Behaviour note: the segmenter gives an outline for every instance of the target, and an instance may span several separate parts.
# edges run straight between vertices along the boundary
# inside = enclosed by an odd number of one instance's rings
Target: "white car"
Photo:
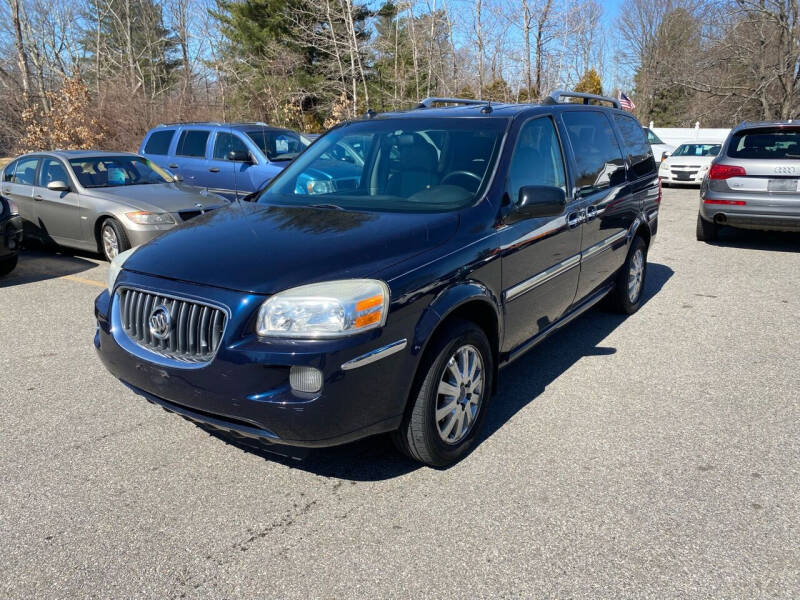
[[[717,142],[703,142],[702,141],[681,144],[669,157],[662,161],[659,170],[659,176],[663,185],[678,184],[700,184],[707,173],[712,161],[720,151],[722,145]]]
[[[665,154],[669,155],[675,150],[675,146],[664,143],[649,127],[643,127],[647,135],[648,142],[650,145],[654,156],[657,162],[662,160]]]

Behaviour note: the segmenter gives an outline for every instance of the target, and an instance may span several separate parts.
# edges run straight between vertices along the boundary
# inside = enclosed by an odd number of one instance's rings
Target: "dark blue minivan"
[[[143,397],[200,424],[269,443],[311,447],[337,444],[389,431],[401,450],[424,464],[444,467],[465,456],[478,440],[500,369],[603,299],[627,315],[640,308],[647,271],[647,253],[656,233],[661,196],[654,157],[641,125],[613,99],[572,92],[554,92],[542,104],[509,105],[457,99],[427,99],[415,110],[377,115],[337,126],[313,144],[272,181],[254,203],[241,202],[197,218],[114,260],[107,288],[96,300],[96,349],[108,370]]]
[[[160,125],[146,133],[139,150],[140,154],[183,179],[186,184],[206,188],[211,192],[233,199],[247,196],[260,189],[310,144],[311,140],[296,132],[262,123],[232,123],[228,124],[207,122]]]

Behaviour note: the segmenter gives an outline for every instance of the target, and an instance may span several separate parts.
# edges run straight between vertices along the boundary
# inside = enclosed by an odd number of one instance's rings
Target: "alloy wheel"
[[[102,235],[102,239],[104,251],[108,259],[110,260],[116,257],[119,253],[119,241],[116,233],[112,226],[107,225],[103,227]]]
[[[639,298],[641,291],[645,265],[644,260],[644,253],[642,249],[638,248],[631,258],[628,279],[628,298],[631,303],[635,304]]]
[[[481,355],[477,348],[471,345],[464,345],[456,349],[446,363],[437,390],[435,421],[438,433],[442,441],[450,445],[458,444],[469,434],[478,417],[484,393],[484,367]]]

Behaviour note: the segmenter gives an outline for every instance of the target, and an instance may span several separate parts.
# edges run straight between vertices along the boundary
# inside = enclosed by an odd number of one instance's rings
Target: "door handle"
[[[34,198],[34,200],[41,201],[43,200],[43,196],[39,195],[35,195]]]
[[[567,218],[567,223],[570,228],[574,228],[583,223],[585,219],[585,215],[582,210],[577,212],[574,212],[569,214]]]
[[[175,169],[179,168],[179,165],[177,164],[171,164],[167,166],[171,169]]]
[[[594,219],[597,215],[597,208],[595,205],[591,205],[586,207],[586,222],[588,222]]]
[[[210,169],[209,167],[209,172],[213,173],[217,173],[221,170],[220,169],[215,167],[211,167]]]

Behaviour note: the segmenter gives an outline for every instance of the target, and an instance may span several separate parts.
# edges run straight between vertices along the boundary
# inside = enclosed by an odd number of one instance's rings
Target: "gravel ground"
[[[712,246],[694,241],[697,190],[665,190],[659,237],[651,251],[644,307],[627,320],[595,309],[503,371],[482,444],[465,460],[445,472],[419,467],[397,455],[384,437],[310,454],[302,462],[237,447],[143,401],[110,377],[94,354],[92,300],[104,285],[108,266],[89,255],[64,255],[36,249],[23,253],[17,271],[0,283],[0,391],[4,411],[0,426],[0,598],[341,598],[345,597],[728,598],[800,598],[800,299],[800,236],[737,232]]]

